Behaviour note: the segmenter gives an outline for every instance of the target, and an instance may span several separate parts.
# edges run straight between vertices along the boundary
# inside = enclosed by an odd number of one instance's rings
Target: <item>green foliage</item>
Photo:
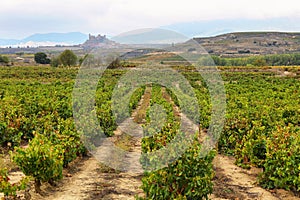
[[[61,145],[55,145],[48,140],[48,138],[40,134],[36,134],[35,136],[29,144],[29,147],[25,149],[19,147],[15,149],[17,151],[12,156],[13,161],[18,165],[25,175],[34,177],[36,183],[45,182],[62,179],[63,159],[63,154],[64,152]]]
[[[202,55],[204,56],[200,56],[200,58],[198,60],[198,65],[201,66],[214,66],[215,64],[213,59],[208,55]]]
[[[81,66],[84,61],[89,55],[90,54],[87,54],[82,57],[80,57],[78,61],[80,66]]]
[[[8,64],[9,62],[9,58],[6,56],[0,55],[0,64],[3,63],[4,64]]]
[[[255,56],[250,56],[238,58],[222,58],[218,56],[211,56],[217,66],[245,66],[249,65],[262,67],[260,66],[285,66],[300,65],[300,56],[299,52],[294,54],[275,54],[271,55]]]
[[[48,57],[47,59],[47,54],[42,52],[39,52],[34,54],[34,59],[36,63],[41,64],[50,64],[51,61]]]
[[[112,77],[111,71],[107,71],[100,80],[99,82],[96,94],[96,103],[97,107],[96,110],[98,119],[101,127],[104,132],[107,136],[111,136],[113,135],[113,131],[117,128],[117,125],[111,109],[111,102],[112,94],[114,87],[117,82],[119,76],[120,75],[116,74],[116,77]]]
[[[250,165],[255,165],[259,167],[262,167],[265,161],[266,155],[266,143],[265,139],[262,135],[262,134],[257,133],[255,129],[251,130],[244,135],[240,143],[236,145],[235,150],[236,164],[239,166],[246,168],[250,168],[252,166]]]
[[[299,132],[297,127],[299,124],[299,95],[298,91],[299,83],[295,78],[282,78],[276,77],[271,73],[239,73],[223,73],[223,80],[227,82],[226,86],[227,94],[227,108],[226,121],[223,133],[219,141],[219,150],[228,154],[233,154],[238,165],[247,168],[254,166],[263,167],[264,171],[260,182],[264,187],[273,188],[282,188],[295,190],[299,190],[298,179],[299,173],[298,168],[299,164],[297,155],[299,154],[297,145],[299,145]],[[277,127],[284,127],[289,125],[289,128],[283,129]],[[293,151],[297,152],[290,155]]]
[[[14,198],[17,197],[17,192],[20,191],[24,190],[28,188],[29,180],[30,182],[30,177],[26,177],[22,178],[19,182],[15,183],[10,183],[10,180],[8,176],[8,170],[4,168],[5,169],[0,169],[0,193],[4,193],[5,198],[6,197],[10,197]]]
[[[252,64],[255,66],[262,67],[262,66],[266,66],[267,64],[265,59],[261,58],[257,58]]]
[[[2,85],[1,90],[3,97],[2,102],[0,106],[1,110],[0,115],[0,144],[5,147],[9,143],[13,146],[18,146],[22,139],[28,140],[33,137],[32,132],[37,131],[41,133],[46,133],[58,131],[59,120],[67,120],[72,117],[72,103],[71,98],[72,84],[56,82],[49,84],[45,84],[33,83],[29,81],[25,83],[23,82],[18,82],[12,81]],[[75,128],[72,129],[75,133]]]
[[[59,55],[59,59],[63,66],[70,66],[68,67],[76,65],[77,61],[77,57],[72,50],[68,50],[68,49],[66,50]]]
[[[20,144],[23,133],[19,131],[20,125],[20,118],[16,117],[13,121],[8,121],[10,120],[0,122],[0,135],[1,133],[0,140],[0,144],[3,146],[7,146],[5,145],[10,144],[10,146],[15,146]],[[14,113],[14,111],[10,112],[13,113]]]
[[[180,158],[173,162],[168,164],[167,167],[154,171],[145,173],[142,182],[142,188],[147,196],[143,199],[155,199],[159,200],[170,199],[208,199],[208,195],[212,193],[213,186],[212,179],[214,175],[212,165],[212,161],[216,152],[210,151],[206,156],[201,157],[202,154],[201,147],[198,140],[199,134],[195,134],[195,137],[192,146],[188,148]],[[152,89],[151,105],[158,104],[163,106],[167,113],[167,120],[165,124],[158,133],[154,134],[151,129],[147,129],[147,125],[145,128],[146,136],[142,141],[142,151],[145,153],[154,151],[165,147],[174,137],[178,132],[179,124],[178,120],[174,115],[172,104],[166,101],[162,96],[162,92],[160,86],[154,85]],[[149,162],[148,158],[142,156],[141,161],[145,168]],[[149,115],[147,121],[150,122]],[[183,136],[182,141],[186,138]],[[167,153],[172,154],[172,151]],[[157,158],[161,160],[162,158]]]
[[[259,166],[265,169],[259,182],[265,187],[272,188],[280,187],[295,190],[299,189],[298,177],[299,173],[298,168],[299,164],[298,160],[299,132],[297,128],[300,124],[299,95],[300,84],[297,77],[278,77],[272,72],[223,72],[222,76],[226,87],[227,102],[226,119],[223,133],[220,138],[218,147],[220,152],[234,155],[238,165],[244,167]],[[46,67],[0,67],[0,145],[5,146],[18,146],[22,140],[28,141],[33,138],[33,131],[41,133],[47,137],[52,147],[59,146],[59,153],[62,157],[61,164],[65,166],[78,156],[86,152],[80,141],[80,134],[76,130],[74,126],[72,107],[72,92],[77,72],[75,68],[66,69],[61,68]],[[176,179],[175,185],[168,187],[175,178],[171,175],[178,169],[184,169],[188,175],[191,166],[187,163],[196,161],[210,166],[210,154],[202,160],[197,156],[192,158],[190,152],[197,152],[201,146],[195,145],[182,158],[157,172],[147,174],[143,180],[143,186],[150,199],[153,193],[159,199],[161,195],[174,195],[169,192],[175,188],[187,188],[179,185],[186,179]],[[112,112],[111,101],[113,91],[120,78],[127,71],[123,70],[109,69],[103,75],[98,84],[95,100],[96,104],[95,110],[100,124],[106,135],[112,135],[117,126],[115,117]],[[166,122],[161,131],[154,136],[145,138],[142,144],[143,152],[151,152],[162,148],[171,141],[178,133],[178,121],[173,113],[172,105],[163,99],[160,87],[153,86],[151,106],[158,104],[167,111]],[[211,108],[209,92],[205,83],[197,73],[191,72],[182,73],[188,80],[194,89],[200,106],[200,125],[203,130],[209,128]],[[143,87],[136,90],[130,99],[129,110],[132,111],[136,106],[142,95],[144,88]],[[200,179],[207,185],[206,191],[210,190],[210,178],[206,178],[200,175]],[[166,89],[177,106],[179,101],[173,92]],[[187,199],[190,195],[178,194],[177,199]],[[151,123],[149,111],[146,122]],[[198,192],[204,194],[204,189],[200,187]],[[210,177],[210,167],[205,172]],[[289,70],[298,70],[298,68],[289,67]],[[193,183],[193,174],[188,181]],[[158,189],[159,187],[166,188],[166,191]],[[149,136],[154,130],[148,130]],[[266,57],[266,63],[271,62]],[[257,57],[250,62],[253,63]],[[277,128],[287,126],[288,128]],[[191,120],[193,116],[188,116]],[[161,186],[158,182],[162,182]]]
[[[63,163],[64,167],[67,167],[67,165],[81,155],[85,155],[86,154],[86,150],[81,141],[80,134],[77,133],[73,120],[70,119],[72,118],[69,118],[65,120],[61,119],[58,119],[58,125],[57,130],[54,130],[54,132],[46,133],[44,134],[49,137],[52,144],[56,145],[60,145],[62,147],[64,154],[63,158]]]
[[[16,55],[18,56],[22,56],[26,53],[22,52],[17,52]]]
[[[294,127],[290,125],[284,128],[278,127],[266,140],[266,157],[264,166],[264,170],[259,179],[261,185],[267,188],[281,188],[289,190],[298,191],[300,190],[300,140],[299,135],[300,131],[299,127]]]
[[[61,64],[60,58],[58,57],[54,57],[52,58],[50,63],[51,67],[59,67]]]
[[[150,173],[146,173],[142,181],[143,184],[142,187],[146,195],[146,199],[164,200],[165,199],[208,199],[208,195],[212,193],[213,187],[212,179],[214,175],[212,163],[215,154],[216,153],[212,151],[204,157],[200,157],[201,147],[198,142],[195,142],[193,146],[178,160],[173,163],[169,164],[168,167]]]
[[[145,91],[145,86],[143,86],[141,87],[136,90],[135,90],[130,99],[129,106],[129,112],[132,113],[134,109],[136,109],[140,100],[142,97]]]
[[[62,68],[57,69],[47,66],[42,67],[36,66],[31,66],[27,67],[21,66],[15,66],[13,69],[9,67],[1,67],[0,69],[1,91],[6,90],[7,93],[11,90],[15,91],[17,89],[16,85],[20,87],[28,86],[35,87],[37,86],[41,88],[44,82],[44,87],[48,87],[49,85],[53,85],[59,81],[65,84],[69,83],[75,79],[77,75],[78,69],[76,68],[72,68],[67,70]],[[21,89],[17,92],[23,92],[24,88]]]

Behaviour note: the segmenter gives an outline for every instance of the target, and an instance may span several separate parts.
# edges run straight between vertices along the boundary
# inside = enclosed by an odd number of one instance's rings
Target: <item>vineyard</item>
[[[129,69],[107,69],[99,81],[96,89],[94,111],[103,133],[122,149],[130,152],[135,144],[139,144],[141,149],[141,165],[146,171],[138,176],[140,193],[130,192],[130,198],[142,199],[209,199],[213,193],[215,199],[248,199],[241,194],[234,196],[235,189],[216,193],[216,186],[220,186],[216,179],[218,173],[214,164],[214,159],[219,158],[222,166],[222,157],[234,157],[235,164],[243,170],[262,169],[255,178],[259,187],[271,192],[280,189],[287,190],[292,198],[297,199],[300,188],[300,117],[300,96],[299,67],[219,67],[226,91],[226,111],[224,128],[216,147],[204,156],[200,156],[203,147],[201,143],[203,135],[207,134],[211,118],[212,106],[207,85],[200,74],[186,67],[179,66],[173,68],[180,72],[192,87],[199,106],[199,119],[194,119],[195,113],[192,104],[185,103],[169,88],[162,85],[151,83],[140,86],[129,96],[128,113],[124,113],[124,108],[117,107],[119,115],[114,117],[112,97],[118,82]],[[79,68],[23,67],[0,67],[0,199],[2,194],[4,199],[26,199],[42,197],[46,199],[56,199],[49,194],[45,195],[44,186],[48,184],[55,188],[62,186],[62,182],[70,175],[69,170],[89,156],[89,148],[83,143],[82,136],[93,142],[93,147],[97,149],[99,135],[93,132],[87,135],[83,133],[87,129],[77,130],[73,116],[73,89]],[[165,159],[164,157],[147,157],[146,155],[166,147],[176,136],[184,138],[186,133],[180,130],[180,120],[184,117],[192,123],[201,124],[193,135],[191,144],[180,158],[155,171],[147,171],[147,166]],[[144,128],[144,138],[137,142],[129,135],[119,133],[118,124],[131,117]],[[104,199],[104,194],[111,190],[104,191],[108,186],[98,184],[93,194],[93,199]],[[102,165],[97,164],[108,177],[112,174],[125,175],[118,171]],[[14,183],[10,182],[11,173],[21,171],[25,176]],[[181,110],[188,110],[187,115],[182,117]],[[122,94],[129,93],[125,88]],[[281,199],[275,195],[273,199]],[[76,106],[81,102],[75,102]],[[253,199],[259,199],[256,195]],[[177,148],[182,148],[183,144]]]

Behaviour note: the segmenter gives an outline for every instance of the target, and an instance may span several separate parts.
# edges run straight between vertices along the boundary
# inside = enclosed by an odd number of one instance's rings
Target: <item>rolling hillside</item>
[[[210,37],[194,38],[197,42],[205,48],[208,52],[212,54],[225,56],[232,57],[247,55],[253,55],[260,54],[258,55],[267,54],[284,54],[295,53],[300,52],[300,33],[269,32],[235,32],[237,33],[232,33],[220,35],[214,37]]]

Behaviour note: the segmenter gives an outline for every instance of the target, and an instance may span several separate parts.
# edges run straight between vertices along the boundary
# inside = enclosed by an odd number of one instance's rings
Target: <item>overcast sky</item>
[[[35,33],[60,32],[70,32],[79,31],[85,33],[115,35],[123,32],[141,28],[154,28],[175,23],[197,21],[221,19],[239,19],[243,18],[252,19],[261,19],[282,17],[295,18],[300,16],[300,7],[299,0],[214,0],[205,1],[199,0],[182,0],[180,1],[172,0],[71,0],[1,0],[0,5],[0,22],[1,26],[0,33],[0,38],[13,38],[20,39]]]

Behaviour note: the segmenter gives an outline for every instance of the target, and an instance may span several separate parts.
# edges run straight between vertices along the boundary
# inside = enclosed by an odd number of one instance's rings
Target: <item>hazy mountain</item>
[[[172,31],[161,29],[141,29],[137,30],[125,33],[111,38],[112,40],[122,44],[169,44],[174,43],[183,42],[188,40],[188,38],[182,35]]]
[[[88,37],[86,34],[85,34],[78,32],[72,32],[68,33],[53,33],[39,34],[35,34],[25,38],[21,41],[26,42],[30,41],[37,42],[47,42],[45,41],[52,42],[58,42],[74,44],[78,44],[82,43],[89,38]]]
[[[223,20],[201,21],[190,22],[178,23],[160,27],[171,30],[172,30],[185,35],[188,37],[194,37],[196,36],[201,37],[205,37],[214,36],[226,33],[235,32],[258,31],[286,31],[299,32],[300,30],[299,18],[273,18],[271,19],[241,19]]]
[[[78,32],[72,32],[68,33],[55,33],[35,34],[20,40],[10,39],[0,39],[0,45],[3,46],[30,46],[51,45],[61,44],[62,45],[74,45],[83,43],[88,39],[88,35]]]
[[[185,41],[189,38],[196,37],[205,37],[214,36],[227,33],[236,32],[259,31],[267,31],[300,32],[300,26],[299,22],[300,18],[273,18],[271,19],[241,19],[201,21],[178,23],[159,27],[162,29],[143,29],[138,31],[134,31],[113,37],[111,39],[119,43],[136,44],[147,44],[154,43],[158,44],[167,43],[175,43]],[[71,32],[69,33],[55,33],[35,34],[21,40],[9,39],[0,39],[0,46],[29,46],[52,45],[59,44],[66,45],[83,44],[88,39],[88,35],[78,32]],[[162,30],[166,29],[171,31]],[[178,33],[171,32],[173,31]]]

